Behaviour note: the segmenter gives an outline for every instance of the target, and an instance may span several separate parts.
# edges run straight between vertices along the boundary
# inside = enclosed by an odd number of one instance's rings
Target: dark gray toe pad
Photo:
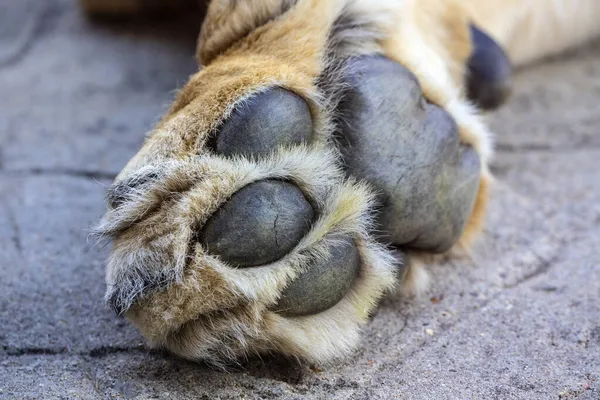
[[[242,155],[247,156],[265,155],[271,152],[279,146],[297,144],[310,141],[312,133],[312,119],[309,107],[305,100],[293,92],[280,88],[271,88],[252,97],[236,106],[230,116],[226,119],[212,139],[210,145],[215,152],[226,156]]]
[[[310,229],[314,216],[313,208],[300,189],[291,183],[274,180],[265,180],[248,185],[236,193],[209,219],[200,233],[200,241],[209,252],[238,267],[253,267],[273,262],[282,258],[295,247]]]
[[[505,103],[512,91],[511,72],[511,65],[507,55],[499,44],[487,34],[471,24],[471,36],[473,44],[473,52],[468,62],[469,74],[467,78],[468,96],[474,102],[481,108],[487,110],[492,110]]]
[[[310,265],[307,270],[286,287],[279,301],[272,309],[283,316],[299,316],[312,315],[327,310],[339,302],[351,288],[360,270],[360,257],[357,247],[352,239],[346,238],[332,246],[330,250],[330,256],[324,260],[319,260]]]

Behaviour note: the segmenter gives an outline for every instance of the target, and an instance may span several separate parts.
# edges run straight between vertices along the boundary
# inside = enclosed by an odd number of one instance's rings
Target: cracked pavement
[[[470,260],[454,260],[431,267],[434,284],[427,297],[417,300],[395,295],[385,299],[365,331],[362,348],[349,360],[322,372],[275,357],[251,362],[226,374],[146,349],[138,332],[103,306],[104,281],[103,270],[108,248],[88,239],[89,228],[103,213],[105,188],[143,141],[144,136],[192,71],[198,15],[167,22],[93,23],[80,16],[73,0],[23,0],[0,5],[0,264],[0,399],[391,399],[600,399],[600,180],[597,172],[600,155],[600,43],[516,73],[517,93],[508,105],[489,118],[498,140],[498,153],[492,167],[497,178],[487,228]]]

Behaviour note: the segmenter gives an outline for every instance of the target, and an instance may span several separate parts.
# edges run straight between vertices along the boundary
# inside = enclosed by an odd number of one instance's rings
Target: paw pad
[[[335,306],[348,292],[352,286],[359,272],[361,262],[360,255],[356,246],[352,239],[346,237],[330,246],[328,257],[317,259],[302,273],[284,289],[278,303],[270,309],[282,315],[291,317],[316,314]]]
[[[471,25],[471,34],[474,50],[469,60],[469,75],[467,80],[468,94],[469,98],[477,104],[481,109],[490,110],[495,109],[504,104],[512,92],[511,71],[510,61],[502,48],[488,35],[476,27]]]
[[[292,250],[308,232],[314,217],[313,209],[298,187],[288,182],[269,180],[250,184],[233,195],[207,222],[202,231],[200,241],[211,254],[220,256],[223,260],[237,267],[250,267],[270,263],[282,258]]]
[[[472,154],[461,145],[458,127],[450,115],[441,108],[424,100],[418,81],[407,69],[395,62],[381,56],[364,56],[352,60],[348,65],[346,93],[340,107],[344,122],[339,135],[339,145],[348,174],[370,182],[379,191],[382,208],[378,218],[382,239],[398,246],[437,252],[446,251],[456,243],[462,232],[475,200],[481,167],[476,153],[471,149]]]
[[[237,105],[215,135],[210,145],[216,153],[227,156],[241,155],[246,156],[256,156],[268,154],[279,146],[299,144],[310,141],[313,128],[312,119],[308,105],[301,97],[290,91],[280,88],[272,88],[253,96]]]

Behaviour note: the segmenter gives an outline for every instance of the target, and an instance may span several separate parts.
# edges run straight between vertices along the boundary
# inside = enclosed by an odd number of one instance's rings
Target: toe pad
[[[312,133],[312,120],[308,104],[298,95],[290,91],[280,88],[273,88],[256,95],[238,105],[222,125],[213,141],[212,146],[215,152],[227,156],[239,155],[252,156],[268,154],[279,146],[284,145],[291,145],[309,141]]]
[[[303,273],[285,289],[278,303],[272,309],[283,316],[300,316],[316,314],[332,307],[340,301],[350,289],[359,272],[360,266],[360,258],[358,250],[353,240],[347,238],[332,246],[330,250],[330,256],[326,259],[317,260]]]
[[[200,241],[211,254],[220,256],[224,260],[238,267],[252,267],[273,262],[283,257],[293,249],[310,229],[314,214],[312,207],[299,188],[289,182],[267,180],[250,184],[233,195],[207,222],[200,235]]]
[[[471,33],[474,49],[469,61],[468,94],[470,99],[483,109],[489,110],[497,108],[507,100],[511,92],[512,87],[511,78],[511,69],[510,62],[504,51],[492,38],[482,31],[471,25]]]

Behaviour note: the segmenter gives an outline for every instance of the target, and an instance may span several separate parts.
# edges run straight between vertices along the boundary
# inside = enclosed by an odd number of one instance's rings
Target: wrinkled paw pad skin
[[[310,204],[298,187],[291,183],[273,180],[266,180],[250,184],[239,191],[208,220],[201,234],[200,241],[210,253],[237,267],[251,267],[274,262],[282,258],[293,249],[308,232],[314,219],[314,212]]]

